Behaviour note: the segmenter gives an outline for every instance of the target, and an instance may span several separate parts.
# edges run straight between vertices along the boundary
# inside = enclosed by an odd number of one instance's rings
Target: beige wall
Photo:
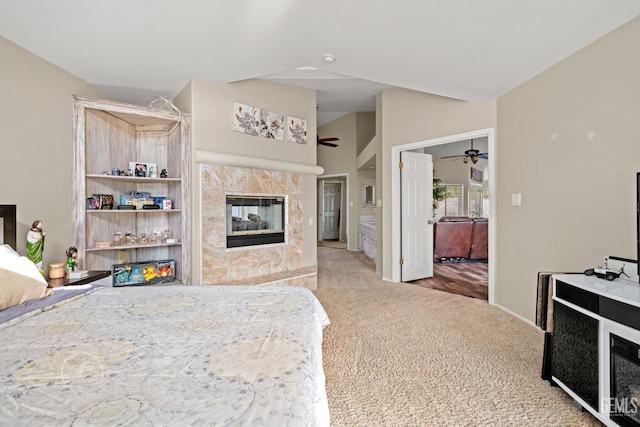
[[[358,184],[355,161],[357,146],[357,113],[349,113],[318,128],[318,136],[323,137],[339,137],[338,147],[319,146],[317,152],[318,165],[324,168],[324,176],[347,174],[348,199],[345,199],[348,210],[348,248],[352,250],[358,250],[357,227],[357,209],[355,208],[358,198],[356,193]],[[318,211],[318,221],[323,220]],[[322,208],[319,203],[318,208]]]
[[[192,146],[194,150],[199,150],[316,165],[316,110],[314,90],[255,80],[251,80],[229,84],[222,84],[193,79],[175,99],[176,105],[190,113],[192,122]],[[285,141],[278,141],[257,136],[247,135],[233,131],[233,114],[234,102],[238,102],[307,120],[307,144],[301,144]],[[316,264],[316,176],[303,174],[303,267]],[[201,267],[201,244],[199,230],[203,229],[200,219],[200,165],[195,164],[192,171],[192,199],[194,208],[191,213],[193,227],[192,278],[200,277]]]
[[[48,271],[49,263],[62,262],[66,259],[65,251],[74,241],[72,234],[72,144],[73,94],[108,99],[108,96],[79,79],[10,42],[0,36],[0,56],[2,63],[0,70],[0,91],[2,98],[0,105],[0,148],[0,204],[16,204],[18,225],[17,232],[17,247],[19,254],[26,255],[26,234],[34,220],[41,219],[47,235],[43,257],[43,268]]]
[[[356,114],[357,118],[356,127],[357,149],[357,155],[359,155],[371,141],[375,135],[376,129],[376,112],[360,112]]]
[[[581,271],[601,264],[605,254],[636,259],[636,172],[640,171],[640,100],[640,55],[636,46],[640,36],[640,17],[632,21],[498,99],[498,187],[497,208],[499,213],[497,243],[497,303],[531,321],[535,320],[536,274],[540,271]],[[510,206],[511,193],[522,193],[522,206]]]
[[[378,258],[382,260],[382,277],[387,280],[392,280],[391,236],[392,236],[391,200],[392,191],[398,191],[391,188],[391,147],[496,126],[496,100],[476,102],[468,102],[402,89],[395,88],[383,90],[379,95],[378,112],[380,124],[382,151],[382,162],[378,180],[378,197],[382,199],[381,213],[378,217]]]

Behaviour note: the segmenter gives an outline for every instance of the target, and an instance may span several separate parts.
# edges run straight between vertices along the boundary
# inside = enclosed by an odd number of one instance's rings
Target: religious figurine
[[[42,266],[44,243],[46,232],[42,230],[42,220],[37,220],[33,222],[31,229],[27,232],[27,241],[26,245],[27,253],[27,258],[31,260],[36,265],[40,272],[44,275],[44,271]]]
[[[75,271],[77,265],[77,261],[78,251],[76,247],[72,246],[71,245],[66,252],[67,258],[67,271]]]

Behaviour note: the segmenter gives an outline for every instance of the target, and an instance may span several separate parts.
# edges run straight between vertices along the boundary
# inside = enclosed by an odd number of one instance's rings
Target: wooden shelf
[[[169,244],[164,243],[152,244],[124,244],[116,246],[112,246],[104,248],[87,248],[86,251],[89,252],[107,251],[120,250],[125,250],[145,248],[154,248],[176,246],[180,246],[183,244],[180,242]]]
[[[85,177],[95,179],[101,179],[119,181],[125,182],[146,183],[179,183],[183,180],[179,178],[150,178],[146,177],[124,176],[117,176],[102,174],[87,174]]]
[[[173,209],[169,210],[157,209],[134,209],[130,210],[124,209],[125,210],[117,209],[87,209],[85,212],[93,214],[145,214],[152,213],[150,214],[169,213],[180,213],[183,211],[180,209]]]

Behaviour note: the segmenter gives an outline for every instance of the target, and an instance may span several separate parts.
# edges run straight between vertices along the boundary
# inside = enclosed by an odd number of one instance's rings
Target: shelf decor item
[[[136,161],[133,162],[129,162],[129,169],[133,171],[133,176],[138,177],[157,177],[155,176],[151,176],[150,171],[156,171],[156,163]]]
[[[114,264],[112,269],[113,287],[133,285],[151,285],[161,283],[172,282],[176,280],[176,260],[169,259],[165,260]]]

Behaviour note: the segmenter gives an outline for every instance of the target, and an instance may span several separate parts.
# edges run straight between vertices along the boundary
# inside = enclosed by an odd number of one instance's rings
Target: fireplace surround
[[[250,283],[254,284],[286,282],[288,284],[304,286],[313,289],[317,288],[317,277],[315,266],[303,266],[303,176],[297,173],[265,169],[247,168],[207,164],[200,165],[201,234],[201,283],[208,284]],[[284,197],[284,243],[266,244],[227,248],[227,196],[239,196],[260,196],[268,198]],[[307,267],[315,268],[311,274],[306,271]],[[258,214],[262,220],[267,220],[266,215]],[[242,220],[249,220],[246,213]]]

